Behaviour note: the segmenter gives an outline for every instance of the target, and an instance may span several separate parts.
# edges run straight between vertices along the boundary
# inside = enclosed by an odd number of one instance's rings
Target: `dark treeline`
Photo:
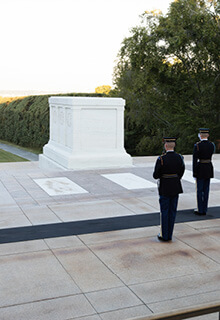
[[[36,96],[30,96],[11,99],[6,99],[5,103],[0,104],[0,139],[6,141],[25,147],[29,147],[37,149],[42,150],[43,146],[48,142],[49,138],[49,107],[48,98],[52,95],[40,95]],[[68,94],[59,94],[59,96],[85,96],[102,97],[102,94],[74,93]]]
[[[210,127],[210,140],[217,142],[220,136],[220,1],[179,0],[171,3],[168,13],[164,16],[155,12],[146,12],[141,16],[140,26],[133,28],[130,37],[124,39],[118,57],[118,61],[114,71],[115,90],[111,93],[126,99],[125,133],[126,139],[125,143],[127,151],[134,155],[151,155],[160,154],[162,145],[161,141],[163,135],[177,137],[177,151],[186,154],[192,152],[193,145],[197,138],[198,128],[203,127]]]

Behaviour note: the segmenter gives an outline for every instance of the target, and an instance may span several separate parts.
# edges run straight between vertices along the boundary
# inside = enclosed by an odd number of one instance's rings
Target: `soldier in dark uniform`
[[[172,240],[172,237],[176,214],[179,194],[183,192],[181,183],[181,179],[183,175],[185,170],[185,166],[184,161],[182,156],[174,151],[175,144],[176,142],[176,138],[164,138],[164,145],[166,153],[157,158],[153,174],[154,179],[159,179],[159,197],[161,216],[161,233],[157,236],[160,241],[167,241]]]
[[[193,154],[193,175],[196,179],[197,204],[197,208],[194,212],[198,215],[206,215],[208,206],[208,202],[210,182],[210,178],[214,178],[213,168],[212,161],[211,163],[212,156],[215,151],[215,147],[214,143],[213,143],[208,140],[209,134],[209,128],[199,128],[199,135],[200,141],[194,145]]]

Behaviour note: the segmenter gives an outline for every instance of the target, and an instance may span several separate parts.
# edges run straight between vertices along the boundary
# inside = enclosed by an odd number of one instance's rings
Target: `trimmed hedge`
[[[49,109],[48,98],[56,95],[40,95],[36,96],[29,96],[22,98],[17,98],[17,100],[0,104],[0,139],[25,147],[39,148],[42,149],[44,145],[48,142],[49,138]],[[59,94],[59,96],[77,96],[98,97],[102,97],[106,95],[100,94],[95,94],[71,93],[69,94]]]

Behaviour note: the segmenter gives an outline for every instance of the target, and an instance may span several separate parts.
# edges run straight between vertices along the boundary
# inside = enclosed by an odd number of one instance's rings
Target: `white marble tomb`
[[[49,142],[43,148],[43,154],[39,155],[39,166],[44,169],[56,169],[73,170],[122,167],[128,167],[132,166],[132,159],[130,155],[125,152],[124,145],[124,112],[125,100],[121,98],[65,97],[49,97],[50,115],[50,133]]]

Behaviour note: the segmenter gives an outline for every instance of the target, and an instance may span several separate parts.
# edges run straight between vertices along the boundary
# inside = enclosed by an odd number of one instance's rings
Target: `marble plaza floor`
[[[37,161],[16,163],[0,163],[0,320],[7,320],[80,320],[125,320],[197,305],[220,301],[220,155],[216,154],[213,161],[215,169],[215,179],[212,178],[209,205],[210,209],[207,216],[198,217],[193,214],[193,210],[196,206],[195,185],[191,170],[191,156],[185,156],[186,172],[182,180],[184,192],[180,197],[173,241],[168,243],[160,243],[156,236],[159,231],[159,206],[156,180],[151,177],[156,157],[136,157],[132,168],[105,169],[84,171],[47,171],[39,169]],[[213,320],[218,318],[217,313],[193,319]]]

